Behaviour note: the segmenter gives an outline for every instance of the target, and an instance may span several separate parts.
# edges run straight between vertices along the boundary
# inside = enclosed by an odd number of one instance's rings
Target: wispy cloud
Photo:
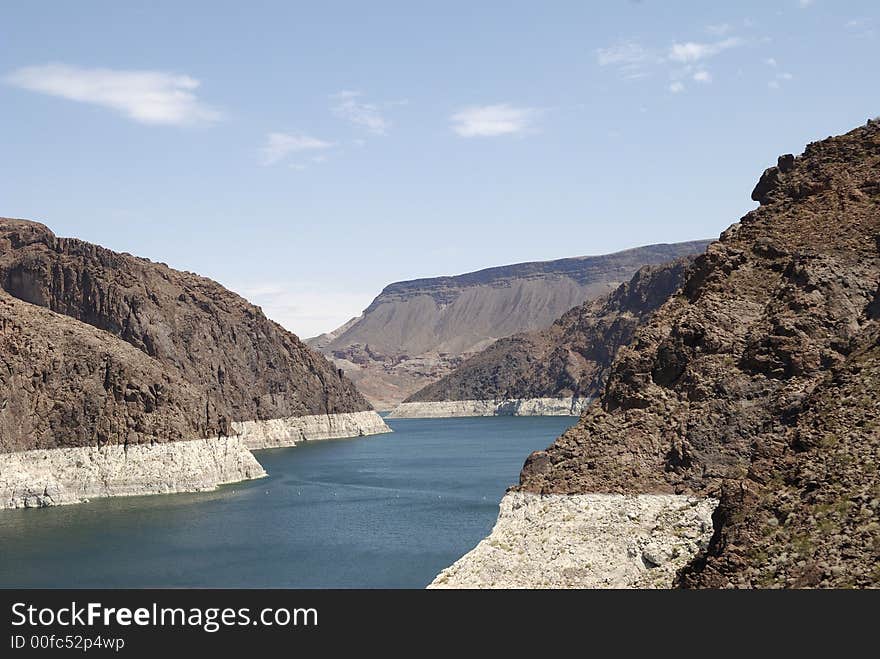
[[[726,36],[734,28],[728,23],[706,25],[705,31],[719,38],[713,41],[691,41],[675,42],[669,47],[664,49],[648,47],[637,41],[631,40],[622,41],[609,47],[596,50],[597,63],[601,66],[615,69],[622,80],[630,80],[647,77],[653,73],[664,73],[670,81],[666,88],[675,94],[685,90],[684,80],[688,79],[704,84],[712,82],[713,76],[705,66],[706,60],[745,43],[740,37],[732,35]]]
[[[632,80],[648,77],[650,75],[647,69],[651,64],[657,61],[657,55],[636,41],[626,40],[606,48],[600,48],[595,51],[598,64],[603,67],[613,67],[619,72],[621,79]]]
[[[490,137],[523,133],[532,126],[539,112],[533,108],[517,107],[506,104],[494,104],[496,105],[473,106],[462,109],[451,116],[452,130],[461,137]]]
[[[638,64],[648,59],[649,55],[648,51],[641,45],[634,41],[623,41],[608,48],[600,48],[596,50],[597,60],[600,66],[617,65],[629,65]]]
[[[337,116],[357,126],[364,128],[369,132],[375,135],[386,135],[391,126],[391,122],[383,117],[378,106],[374,104],[363,102],[361,98],[363,94],[357,91],[345,90],[331,96],[333,103],[331,110]]]
[[[742,45],[742,40],[736,37],[733,37],[718,41],[705,43],[695,42],[674,43],[671,47],[669,53],[669,57],[672,61],[684,63],[690,63],[702,60],[716,55],[724,51]]]
[[[278,132],[272,132],[267,135],[265,144],[261,149],[261,163],[267,166],[273,165],[285,159],[292,154],[305,151],[318,151],[333,148],[334,144],[308,135]]]
[[[180,125],[218,121],[222,117],[220,112],[203,104],[197,97],[195,91],[201,85],[198,80],[189,76],[160,71],[138,70],[119,70],[103,68],[84,68],[63,64],[49,64],[20,68],[7,74],[4,78],[5,83],[27,90],[112,109],[137,122],[148,124]]]
[[[798,0],[798,4],[801,9],[805,9],[813,5],[814,4],[814,0]]]

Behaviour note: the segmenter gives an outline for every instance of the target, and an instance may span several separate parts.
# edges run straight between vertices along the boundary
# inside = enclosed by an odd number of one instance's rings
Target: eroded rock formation
[[[308,340],[309,344],[321,350],[351,377],[372,403],[381,409],[390,409],[415,392],[451,372],[467,357],[484,349],[500,338],[520,332],[545,328],[573,307],[611,292],[644,265],[665,263],[678,257],[701,253],[708,241],[694,241],[685,243],[652,245],[601,256],[581,257],[496,267],[461,275],[399,282],[388,285],[359,318],[353,319],[337,330]]]
[[[573,427],[546,450],[531,455],[523,468],[518,491],[540,495],[628,494],[720,498],[709,548],[681,570],[676,583],[692,587],[877,586],[880,582],[880,440],[878,292],[880,285],[880,122],[872,121],[856,130],[809,145],[801,156],[785,155],[761,177],[752,197],[762,204],[721,235],[689,271],[681,291],[659,308],[616,355],[602,396]]]

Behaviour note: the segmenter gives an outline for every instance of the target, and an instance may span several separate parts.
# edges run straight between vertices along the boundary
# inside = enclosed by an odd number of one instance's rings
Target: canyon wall
[[[880,388],[880,121],[871,121],[849,133],[810,144],[801,156],[784,155],[762,175],[751,196],[761,205],[728,229],[689,269],[682,287],[638,328],[629,344],[619,349],[599,400],[550,447],[527,458],[516,492],[533,496],[578,497],[586,495],[673,496],[718,501],[708,545],[676,572],[675,585],[686,587],[877,587],[880,583],[880,437],[878,395]],[[548,548],[559,531],[552,511],[537,513],[530,532],[548,535]],[[458,574],[458,583],[482,583],[478,566],[471,574]],[[554,553],[538,553],[551,573]],[[577,585],[577,579],[560,580],[560,585]]]
[[[665,263],[676,258],[703,252],[708,241],[695,241],[685,243],[652,245],[601,256],[578,257],[542,262],[523,263],[486,269],[462,275],[398,282],[388,285],[363,313],[333,332],[309,339],[308,343],[328,356],[350,377],[377,409],[390,409],[415,392],[452,371],[467,357],[514,333],[545,328],[571,308],[611,292],[644,265]]]

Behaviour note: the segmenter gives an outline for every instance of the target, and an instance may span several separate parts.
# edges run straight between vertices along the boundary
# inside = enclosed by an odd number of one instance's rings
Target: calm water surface
[[[96,500],[88,504],[37,510],[0,511],[0,587],[424,587],[442,569],[473,547],[493,526],[505,487],[515,482],[524,459],[533,450],[545,447],[575,421],[565,417],[454,419],[388,419],[394,433],[358,439],[308,443],[294,448],[258,452],[257,456],[269,474],[269,478],[226,486],[215,492]]]

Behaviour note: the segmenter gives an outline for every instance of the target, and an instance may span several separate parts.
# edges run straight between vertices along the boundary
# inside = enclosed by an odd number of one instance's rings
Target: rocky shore
[[[263,477],[266,473],[240,438],[231,437],[124,446],[119,444],[100,447],[79,447],[30,450],[0,454],[0,509],[40,507],[78,503],[101,497],[209,491],[223,484]]]
[[[610,494],[542,495],[511,491],[502,499],[498,520],[490,535],[467,554],[437,576],[428,588],[667,588],[672,585],[676,572],[708,545],[712,532],[711,515],[718,502],[714,499],[672,495],[614,495]]]
[[[558,398],[504,399],[418,402],[405,402],[400,404],[389,414],[389,418],[437,418],[487,416],[579,416],[591,404],[592,398]]]
[[[380,415],[374,411],[361,411],[357,412],[302,416],[268,420],[257,420],[232,423],[233,428],[247,447],[253,450],[287,447],[306,441],[324,440],[357,437],[392,432]]]

